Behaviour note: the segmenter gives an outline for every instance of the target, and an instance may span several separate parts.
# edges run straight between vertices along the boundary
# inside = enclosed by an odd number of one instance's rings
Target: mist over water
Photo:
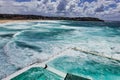
[[[55,55],[66,48],[70,47],[71,48],[76,48],[81,49],[85,51],[92,52],[99,54],[107,55],[120,60],[119,55],[120,57],[120,23],[110,22],[85,22],[65,21],[42,21],[40,22],[24,22],[14,23],[0,24],[0,79],[5,77],[14,72],[31,64],[38,62],[42,62],[48,60],[51,56]],[[100,80],[111,80],[116,79],[116,80],[120,79],[119,74],[120,76],[120,62],[118,61],[112,60],[97,56],[95,56],[88,54],[82,53],[78,51],[73,50],[69,50],[69,51],[65,53],[70,53],[50,63],[50,65],[60,70],[63,70],[59,67],[63,65],[64,70],[65,72],[69,72],[87,76],[93,77],[93,79]],[[70,67],[64,67],[68,63],[67,62],[72,63],[70,64],[74,63],[74,66],[71,65]],[[109,74],[115,76],[112,78],[108,78]],[[105,70],[105,72],[100,74],[100,70]],[[99,79],[99,78],[98,74],[102,75],[104,76]],[[91,66],[95,64],[94,68]],[[76,67],[78,69],[76,69],[72,67]],[[87,67],[84,69],[85,65]],[[74,72],[74,71],[78,71],[79,72]],[[56,63],[56,61],[58,62],[60,63]],[[87,56],[89,57],[84,57]],[[72,61],[73,58],[73,63]],[[57,65],[56,67],[54,66]],[[81,66],[83,67],[78,67]],[[90,74],[93,73],[95,74]]]

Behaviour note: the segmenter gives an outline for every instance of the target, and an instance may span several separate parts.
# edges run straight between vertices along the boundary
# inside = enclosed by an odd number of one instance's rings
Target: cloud
[[[86,16],[94,17],[98,17],[104,19],[118,19],[119,15],[120,15],[120,0],[30,0],[22,1],[24,0],[19,1],[13,0],[0,0],[0,13],[4,13],[17,14],[34,14],[39,15],[56,16],[68,16],[72,17],[77,16],[77,17],[79,16],[88,17]],[[117,18],[115,18],[116,16]]]
[[[96,8],[95,12],[103,12],[104,10],[104,6],[102,4],[100,7]]]

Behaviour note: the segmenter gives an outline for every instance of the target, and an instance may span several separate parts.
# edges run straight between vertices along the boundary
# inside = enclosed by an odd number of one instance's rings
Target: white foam
[[[12,40],[8,43],[6,45],[4,48],[4,50],[7,56],[8,56],[8,60],[10,64],[14,64],[17,67],[24,67],[34,63],[38,61],[41,62],[42,62],[49,59],[50,56],[57,55],[57,53],[58,53],[68,47],[74,48],[75,47],[79,49],[82,49],[83,51],[92,52],[109,57],[115,58],[116,59],[120,59],[119,57],[120,49],[120,36],[118,35],[111,37],[109,37],[109,33],[113,34],[112,30],[104,28],[100,27],[86,27],[82,26],[80,27],[61,25],[63,24],[60,24],[65,22],[57,21],[37,21],[38,22],[37,24],[33,24],[30,22],[18,23],[18,22],[3,24],[2,25],[7,28],[14,29],[22,29],[19,31],[13,32],[14,36],[13,36]],[[59,38],[63,40],[53,41],[49,41],[49,40],[45,42],[43,41],[32,42],[28,42],[29,44],[39,46],[37,47],[42,48],[42,52],[38,52],[33,49],[27,48],[22,48],[16,45],[14,41],[15,39],[16,41],[17,36],[21,35],[23,32],[28,31],[42,32],[46,32],[52,29],[53,27],[53,30],[57,28],[58,29],[74,29],[74,30],[68,33],[67,32],[60,35],[58,35],[54,38]],[[84,58],[87,59],[87,55],[85,54],[78,54],[76,53],[81,53],[73,50],[69,50],[65,52],[68,53],[70,53],[70,56],[79,56]],[[28,41],[22,40],[21,40],[18,38],[17,40],[25,42],[27,42]],[[5,32],[0,32],[0,34],[5,34],[7,33]],[[42,23],[38,23],[41,22],[48,22],[48,24]],[[11,25],[12,26],[7,26],[7,25]],[[7,32],[8,35],[9,33],[9,32]],[[35,22],[37,22],[36,21],[32,21]],[[65,24],[67,24],[66,21]],[[108,31],[110,30],[110,32]],[[96,35],[97,34],[99,35]],[[3,71],[4,73],[4,70]]]

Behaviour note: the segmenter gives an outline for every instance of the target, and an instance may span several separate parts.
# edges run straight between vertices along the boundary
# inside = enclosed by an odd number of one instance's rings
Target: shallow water
[[[12,79],[10,80],[63,80],[63,78],[54,73],[51,72],[45,69],[39,67],[36,67],[32,68],[25,72],[19,75]]]
[[[55,60],[52,61],[47,64],[52,67],[53,67],[58,70],[62,71],[66,73],[70,73],[73,74],[87,78],[94,80],[119,80],[120,78],[120,62],[118,61],[113,60],[109,60],[109,59],[98,56],[93,55],[89,54],[86,54],[78,51],[70,50],[69,50],[63,54],[67,54],[66,55],[65,55],[55,59]],[[70,53],[68,54],[66,53]]]
[[[47,21],[43,22],[27,22],[0,24],[0,79],[24,67],[37,62],[42,62],[48,60],[51,56],[55,55],[66,48],[70,47],[70,48],[74,47],[90,52],[94,52],[98,54],[107,55],[117,59],[119,59],[120,53],[120,23],[110,22],[104,22],[106,23],[100,22],[84,22],[64,21]],[[68,52],[70,55],[73,54],[74,58],[72,55],[72,57],[68,55],[64,62],[59,64],[57,67],[54,68],[62,69],[58,67],[63,65],[62,64],[66,65],[66,59],[69,61],[70,65],[72,64],[72,59],[75,59],[74,63],[76,68],[78,63],[84,64],[85,65],[82,65],[76,69],[75,70],[79,70],[79,72],[74,72],[74,70],[73,66],[72,66],[68,69],[67,70],[64,66],[62,67],[66,69],[63,71],[67,71],[72,72],[77,74],[90,76],[96,80],[108,80],[110,76],[114,77],[115,80],[120,79],[119,74],[120,76],[119,72],[120,62],[116,62],[115,60],[112,60],[101,57],[90,55],[73,50],[73,52],[72,51]],[[87,58],[83,58],[81,62],[80,57],[77,57],[77,54],[74,54],[74,51],[79,54],[80,55],[84,54],[91,57]],[[57,64],[51,62],[50,66],[51,64],[53,66]],[[85,71],[83,70],[86,65],[87,69]],[[94,64],[95,65],[92,69],[91,63],[92,65]],[[104,71],[102,75],[101,70],[105,70]],[[59,62],[60,57],[58,60],[54,60]],[[77,62],[76,60],[79,60],[79,63]],[[114,72],[118,72],[114,74],[113,75]]]

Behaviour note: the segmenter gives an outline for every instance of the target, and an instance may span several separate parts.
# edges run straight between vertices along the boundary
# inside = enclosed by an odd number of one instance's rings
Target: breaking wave
[[[62,21],[49,21],[44,22],[40,21],[42,22],[31,22],[19,23],[15,23],[1,24],[0,27],[0,41],[1,39],[0,46],[0,64],[4,64],[0,66],[0,79],[7,76],[12,73],[26,66],[28,66],[34,63],[38,62],[42,62],[48,60],[50,56],[56,55],[68,47],[73,48],[75,49],[70,49],[75,51],[79,49],[82,49],[84,54],[84,51],[95,53],[102,55],[112,56],[112,58],[119,60],[120,60],[119,55],[120,57],[120,30],[118,26],[120,26],[119,24],[115,23],[114,22],[115,26],[111,25],[111,23],[91,22],[82,22]],[[77,55],[70,52],[66,52],[77,57]],[[89,60],[94,59],[98,57],[91,57],[91,59],[89,58]],[[87,61],[83,59],[82,63],[84,63]],[[92,64],[90,61],[89,64]],[[117,67],[120,67],[118,64]],[[85,54],[87,55],[89,56],[89,54]],[[114,65],[117,63],[113,63]],[[106,63],[105,67],[107,65]],[[101,63],[103,62],[98,62]]]

